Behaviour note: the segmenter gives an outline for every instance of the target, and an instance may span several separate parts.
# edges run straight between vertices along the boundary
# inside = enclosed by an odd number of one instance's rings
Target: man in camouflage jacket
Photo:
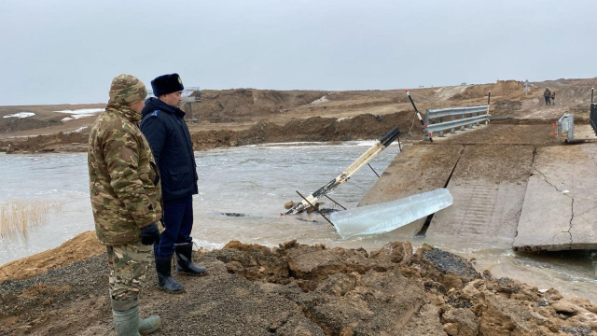
[[[160,318],[156,315],[146,319],[139,319],[138,296],[144,284],[148,266],[151,261],[151,251],[153,243],[159,240],[159,233],[164,230],[161,224],[162,214],[162,199],[159,175],[150,146],[138,126],[147,93],[145,86],[139,79],[130,75],[120,75],[113,79],[109,93],[110,98],[105,111],[100,114],[94,123],[90,131],[88,157],[90,196],[98,241],[107,246],[108,263],[110,268],[109,285],[115,327],[117,335],[135,335],[151,333],[159,328]]]

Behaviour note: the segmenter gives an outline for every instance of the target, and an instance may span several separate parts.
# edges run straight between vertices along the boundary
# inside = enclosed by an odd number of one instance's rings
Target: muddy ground
[[[221,249],[208,252],[195,252],[195,260],[209,269],[208,275],[201,277],[178,277],[186,288],[183,294],[167,294],[157,288],[153,264],[149,273],[148,284],[141,297],[142,315],[159,314],[164,322],[156,335],[463,335],[594,335],[597,328],[597,307],[586,300],[564,298],[555,290],[542,291],[507,278],[494,279],[489,273],[479,274],[470,261],[427,245],[414,252],[409,242],[392,242],[376,251],[310,246],[289,242],[274,248],[231,242]],[[84,242],[95,247],[91,257],[28,279],[6,280],[0,284],[0,335],[113,335],[111,314],[107,291],[108,270],[104,250],[98,243]],[[93,236],[94,232],[87,232],[65,244],[72,248]],[[16,269],[15,276],[23,276]]]

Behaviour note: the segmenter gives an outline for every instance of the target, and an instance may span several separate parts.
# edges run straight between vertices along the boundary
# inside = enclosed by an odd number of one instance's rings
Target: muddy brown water
[[[426,243],[474,260],[475,267],[480,271],[488,270],[496,277],[511,277],[542,289],[554,287],[567,296],[580,296],[597,303],[597,291],[591,251],[582,251],[536,255],[515,253],[510,249],[511,241],[476,241],[464,240],[457,237],[437,239],[405,237],[394,232],[342,240],[328,223],[318,215],[281,216],[284,203],[290,200],[299,201],[296,189],[305,195],[314,191],[338,175],[370,146],[373,142],[347,142],[335,144],[312,143],[276,144],[230,148],[196,152],[198,166],[200,193],[193,198],[195,220],[193,236],[202,247],[209,249],[220,248],[231,240],[273,246],[294,239],[306,244],[321,244],[351,248],[363,247],[368,250],[379,248],[389,241],[410,240],[416,247]],[[27,240],[19,234],[0,238],[0,264],[31,255],[57,246],[81,232],[94,229],[88,195],[86,155],[82,153],[71,154],[8,155],[0,154],[0,203],[21,202],[36,204],[60,203],[59,209],[49,209],[44,223],[29,227]],[[330,196],[347,208],[355,207],[378,177],[366,166]],[[371,164],[379,174],[383,171],[399,151],[398,146],[393,145],[377,157]],[[325,207],[333,207],[332,203],[327,201]]]

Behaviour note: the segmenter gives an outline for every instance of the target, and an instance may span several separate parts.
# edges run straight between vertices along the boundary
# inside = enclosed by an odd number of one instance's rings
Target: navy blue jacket
[[[141,129],[148,141],[161,174],[163,200],[167,201],[198,193],[196,164],[190,134],[184,118],[185,113],[178,108],[165,103],[153,97],[146,100],[142,114]]]

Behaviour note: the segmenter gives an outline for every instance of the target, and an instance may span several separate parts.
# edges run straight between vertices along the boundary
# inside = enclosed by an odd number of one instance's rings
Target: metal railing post
[[[596,136],[597,134],[597,104],[594,103],[594,96],[595,86],[593,85],[591,89],[591,96],[590,115],[590,123],[595,132]]]
[[[570,141],[574,139],[574,114],[570,114],[569,116],[568,131],[567,136],[567,140]]]
[[[487,110],[487,114],[489,117],[490,105],[490,99],[491,95],[491,91],[489,88],[488,93],[488,101],[487,106],[488,106]],[[485,123],[486,125],[488,124],[488,120],[487,119]]]
[[[479,126],[480,125],[479,122],[474,123],[477,125],[475,126]],[[477,112],[477,116],[481,115],[480,114],[480,112]]]

